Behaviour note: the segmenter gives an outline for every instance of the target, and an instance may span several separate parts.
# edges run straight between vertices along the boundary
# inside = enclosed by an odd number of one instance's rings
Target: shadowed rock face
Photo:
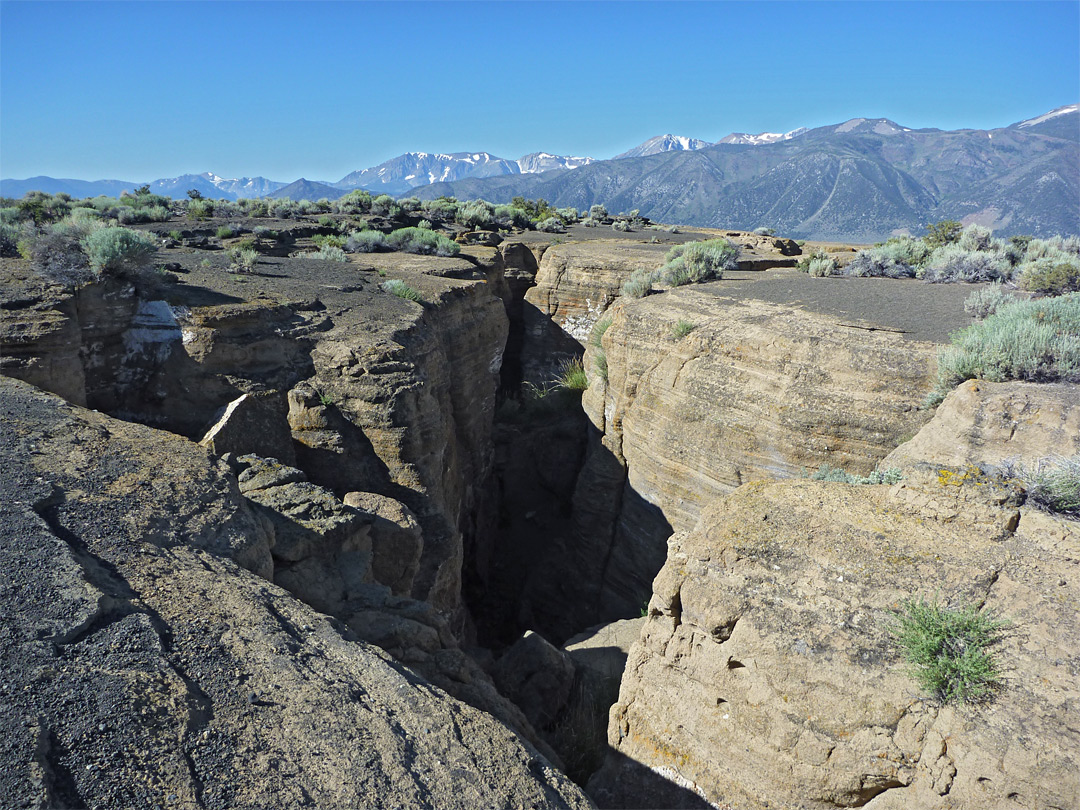
[[[907,434],[913,433],[927,416],[917,408],[932,384],[935,346],[788,306],[715,297],[707,285],[616,304],[607,315],[612,321],[599,348],[590,345],[584,358],[592,381],[582,400],[595,432],[574,494],[573,540],[564,556],[536,584],[552,591],[532,601],[553,606],[546,619],[554,637],[564,637],[580,628],[571,624],[574,610],[601,620],[636,615],[647,598],[651,578],[664,562],[667,535],[694,527],[705,505],[749,480],[794,478],[824,462],[866,475]],[[696,327],[679,339],[671,331],[682,320]],[[602,353],[608,380],[598,371]],[[574,606],[558,615],[559,605]]]
[[[0,805],[13,806],[206,807],[485,807],[489,806],[588,807],[588,799],[530,746],[490,716],[457,701],[251,571],[266,573],[272,534],[239,493],[225,466],[185,439],[75,408],[20,382],[0,377],[5,429],[0,435],[3,465],[0,601],[8,630],[0,641],[5,711],[0,714]]]

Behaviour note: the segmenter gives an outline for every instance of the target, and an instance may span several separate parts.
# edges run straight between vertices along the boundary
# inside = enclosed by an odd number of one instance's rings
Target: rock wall
[[[977,476],[958,476],[936,486],[857,487],[809,482],[749,483],[709,507],[695,532],[676,534],[654,588],[648,621],[631,655],[609,726],[609,744],[618,752],[590,784],[590,793],[602,807],[695,806],[694,802],[673,803],[651,779],[658,771],[718,806],[744,808],[861,806],[875,808],[1075,807],[1080,793],[1080,757],[1068,719],[1078,703],[1075,638],[1080,637],[1076,564],[1080,540],[1074,523],[1027,512],[1017,527],[1014,493]],[[913,681],[889,632],[895,608],[913,595],[978,606],[1007,618],[1014,628],[997,648],[1005,684],[987,706],[941,705]]]
[[[591,806],[586,797],[531,746],[491,716],[456,700],[265,579],[278,534],[244,498],[224,463],[184,438],[70,406],[21,382],[0,377],[5,429],[1,433],[0,596],[6,629],[0,640],[4,711],[0,713],[0,805],[78,807],[448,807],[525,806],[555,808]]]
[[[697,806],[700,801],[746,809],[772,806],[904,808],[1076,807],[1080,801],[1080,754],[1068,719],[1080,699],[1077,687],[1080,524],[1023,505],[1017,484],[989,477],[979,469],[1009,455],[1030,459],[1044,454],[1047,439],[1074,422],[1079,405],[1071,386],[968,382],[953,392],[916,436],[888,457],[902,466],[906,479],[893,486],[857,486],[808,482],[750,483],[709,505],[695,529],[672,537],[666,562],[656,579],[647,622],[632,652],[608,731],[613,753],[589,789],[604,807]],[[948,704],[919,691],[890,631],[898,606],[911,597],[943,600],[953,606],[972,604],[1007,620],[1010,627],[994,650],[1004,682],[985,704]]]
[[[562,574],[548,573],[572,609],[548,619],[557,635],[578,631],[567,616],[574,611],[602,620],[636,615],[648,595],[651,578],[664,562],[666,536],[695,526],[704,505],[748,480],[793,478],[824,463],[865,475],[905,436],[915,432],[927,416],[917,408],[932,384],[935,347],[887,332],[842,327],[830,318],[788,306],[717,298],[705,287],[680,289],[614,305],[600,348],[591,345],[584,356],[591,380],[582,402],[595,430],[574,496],[573,537]],[[677,339],[672,330],[681,321],[695,325],[690,334]],[[553,593],[538,601],[560,605]]]

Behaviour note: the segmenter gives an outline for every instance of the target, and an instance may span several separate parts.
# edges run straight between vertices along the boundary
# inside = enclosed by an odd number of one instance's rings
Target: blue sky
[[[670,3],[452,2],[30,2],[0,1],[0,176],[139,180],[210,170],[222,175],[334,180],[407,151],[486,151],[512,159],[536,150],[608,158],[654,135],[670,132],[714,141],[732,131],[780,131],[836,123],[852,117],[888,117],[908,127],[981,128],[1004,126],[1080,100],[1080,2],[708,2]]]

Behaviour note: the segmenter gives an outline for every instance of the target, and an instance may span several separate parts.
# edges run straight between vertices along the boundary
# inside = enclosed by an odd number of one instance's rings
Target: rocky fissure
[[[936,345],[901,321],[859,320],[834,305],[873,309],[883,288],[866,279],[823,306],[795,290],[807,277],[789,270],[794,243],[749,236],[746,266],[723,281],[624,301],[617,292],[630,271],[659,264],[666,246],[645,241],[473,245],[458,259],[392,254],[356,256],[346,264],[265,254],[255,275],[230,275],[191,243],[168,253],[180,283],[109,280],[66,292],[16,272],[5,285],[0,336],[9,457],[22,458],[11,477],[10,525],[33,543],[32,570],[54,570],[61,596],[48,596],[18,572],[12,611],[29,618],[52,598],[62,612],[45,638],[69,664],[57,671],[33,626],[8,641],[22,683],[56,683],[20,703],[9,719],[10,790],[27,801],[151,803],[165,784],[182,805],[214,808],[259,802],[388,804],[586,806],[588,799],[555,768],[566,768],[582,783],[609,757],[589,789],[602,806],[632,806],[634,791],[669,806],[789,800],[886,807],[880,797],[913,784],[944,785],[957,760],[922,767],[930,728],[944,738],[955,727],[900,703],[898,678],[870,684],[890,697],[836,725],[771,714],[773,702],[796,694],[811,715],[814,696],[768,674],[785,666],[762,639],[791,630],[783,649],[829,661],[839,653],[825,626],[851,626],[861,666],[888,658],[887,642],[857,623],[884,611],[888,594],[865,583],[850,610],[834,604],[825,618],[784,602],[783,593],[825,594],[831,570],[868,578],[881,534],[864,529],[890,511],[950,523],[958,497],[989,542],[1013,539],[1020,521],[1013,502],[910,486],[862,498],[792,479],[825,462],[864,475],[912,434],[921,437],[893,454],[914,475],[933,453],[919,405],[932,384]],[[738,745],[758,728],[775,729],[736,758],[791,762],[792,773],[830,762],[820,785],[799,793],[765,781],[730,782],[697,746]],[[121,730],[102,718],[98,735],[133,734],[139,754],[108,773],[94,757],[94,723],[65,719],[58,707],[90,689],[89,669],[117,672],[88,718],[137,711]],[[980,442],[1008,442],[989,414],[1038,408],[1011,391],[969,407]],[[956,579],[1017,578],[997,546],[949,562]],[[689,693],[717,714],[743,704],[768,704],[732,730],[679,709]],[[584,395],[552,390],[553,380],[567,359],[582,359],[590,379]],[[928,539],[888,546],[897,561],[930,560]],[[816,527],[813,502],[869,518]],[[402,300],[380,289],[383,278],[405,278],[425,303]],[[1057,442],[1075,420],[1067,390],[1058,406]],[[938,303],[962,324],[961,297],[949,290]],[[838,531],[830,547],[844,562],[821,559],[814,542]],[[653,692],[674,660],[685,679]],[[924,564],[888,593],[933,576]],[[772,594],[756,604],[730,579]],[[231,787],[222,778],[228,767],[243,773]]]

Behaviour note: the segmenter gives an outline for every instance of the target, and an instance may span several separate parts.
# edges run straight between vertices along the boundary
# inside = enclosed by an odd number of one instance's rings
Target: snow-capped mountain
[[[544,152],[537,152],[523,156],[516,161],[521,173],[526,174],[543,172],[555,169],[573,169],[593,163],[596,159],[589,157],[565,156],[554,155]]]
[[[1057,117],[1080,111],[1080,104],[1073,104],[1060,107],[1038,117],[1026,120],[1013,125],[1015,128],[1024,129],[1038,125]]]
[[[719,140],[717,144],[736,144],[759,145],[789,140],[808,131],[807,127],[801,127],[785,133],[773,133],[767,132],[755,134],[741,133],[732,133]]]
[[[152,181],[149,185],[153,193],[176,198],[184,198],[190,189],[197,189],[204,197],[234,199],[241,197],[254,198],[265,196],[285,186],[284,182],[274,181],[263,177],[223,178],[210,171],[197,174],[187,174],[171,178],[163,178]]]
[[[614,157],[615,160],[634,157],[639,157],[671,151],[691,151],[701,149],[711,145],[709,142],[689,137],[667,134],[654,137],[627,151]]]
[[[409,152],[370,168],[352,172],[333,185],[344,189],[363,188],[388,194],[401,194],[415,187],[437,182],[448,182],[468,177],[487,177],[521,173],[517,163],[482,152],[435,153]]]

